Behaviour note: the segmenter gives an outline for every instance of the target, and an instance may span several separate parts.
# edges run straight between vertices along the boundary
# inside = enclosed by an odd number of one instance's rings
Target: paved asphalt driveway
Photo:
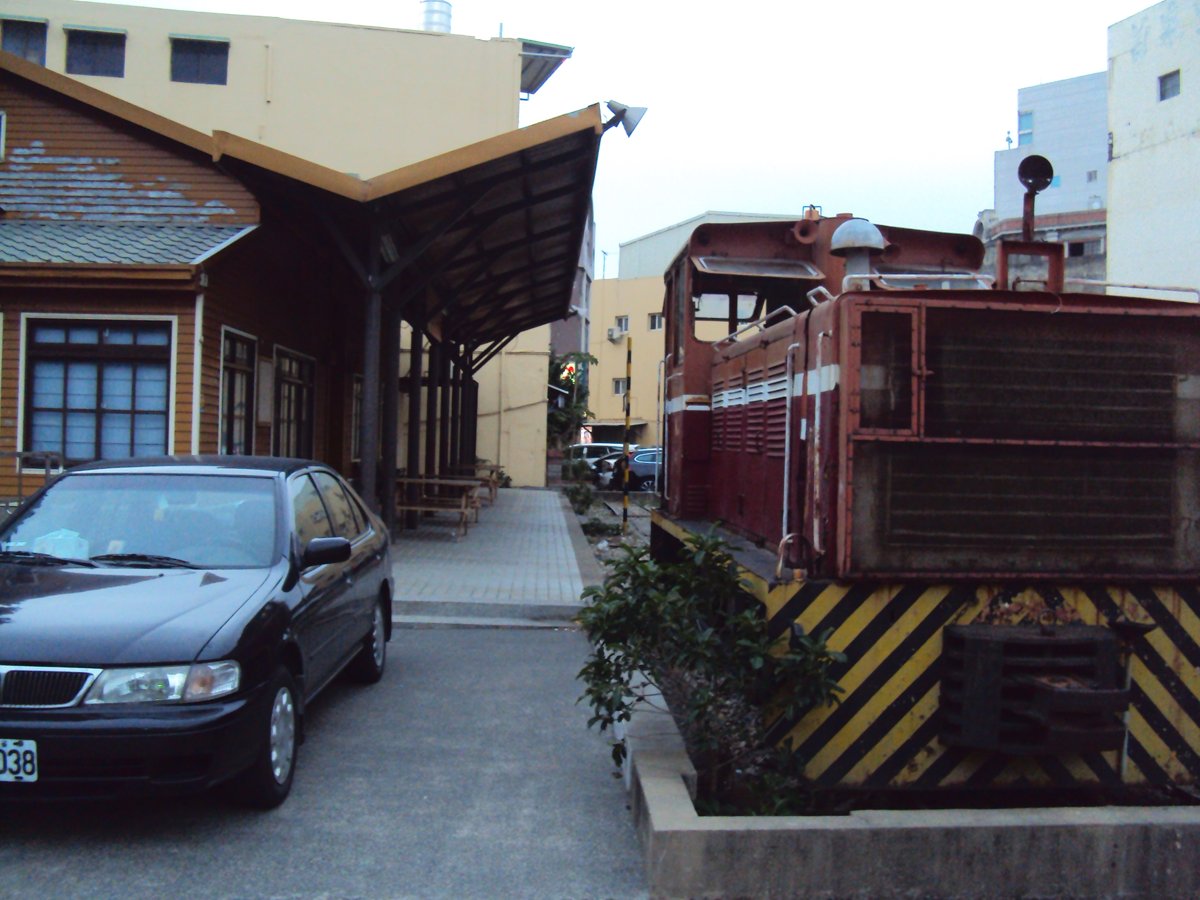
[[[282,809],[263,814],[233,808],[212,797],[138,804],[0,808],[0,897],[456,897],[642,897],[647,891],[639,849],[620,782],[612,777],[607,740],[585,728],[587,710],[573,702],[581,691],[574,677],[586,656],[586,642],[578,632],[559,629],[396,629],[384,682],[366,689],[338,681],[310,709],[308,740],[301,748],[294,790]]]

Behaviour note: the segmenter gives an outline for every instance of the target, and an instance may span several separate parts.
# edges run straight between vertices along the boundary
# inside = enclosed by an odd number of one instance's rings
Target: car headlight
[[[240,666],[235,660],[187,665],[107,669],[98,676],[84,699],[84,704],[131,703],[147,702],[194,702],[214,699],[237,691],[240,681]]]

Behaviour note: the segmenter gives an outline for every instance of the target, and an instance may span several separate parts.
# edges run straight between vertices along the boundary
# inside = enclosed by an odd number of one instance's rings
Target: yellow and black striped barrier
[[[905,583],[901,584],[835,583],[791,579],[777,580],[743,569],[744,585],[766,608],[770,631],[782,640],[796,623],[808,634],[829,633],[828,644],[847,658],[833,673],[844,691],[837,705],[812,709],[793,721],[774,721],[769,732],[776,742],[789,741],[805,763],[805,774],[821,787],[928,788],[1108,784],[1194,785],[1200,782],[1200,591],[1195,587],[1146,587]],[[1125,750],[1014,756],[947,746],[939,741],[939,676],[943,629],[950,625],[1045,623],[1103,625],[1121,618],[1155,626],[1132,642],[1128,666],[1131,696]],[[653,525],[681,541],[689,534],[685,527],[657,513]]]

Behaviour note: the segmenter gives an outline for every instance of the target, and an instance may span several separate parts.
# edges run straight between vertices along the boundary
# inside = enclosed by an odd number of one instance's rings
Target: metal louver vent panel
[[[1199,513],[1197,497],[1188,488],[1199,474],[1196,451],[967,445],[907,443],[858,446],[855,460],[854,553],[858,570],[959,573],[1056,571],[1096,575],[1118,573],[1190,574],[1197,569],[1195,538],[1185,525]]]
[[[1188,329],[1180,329],[1169,320],[1098,321],[1077,316],[1037,317],[955,310],[929,312],[927,331],[926,433],[931,436],[1039,440],[1158,442],[1195,439],[1194,426],[1187,425],[1200,385],[1192,369],[1199,366],[1200,347]]]

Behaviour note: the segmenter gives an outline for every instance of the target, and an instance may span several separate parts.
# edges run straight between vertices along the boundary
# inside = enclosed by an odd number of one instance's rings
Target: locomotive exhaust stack
[[[1018,178],[1026,189],[1023,204],[1022,241],[1002,240],[998,249],[996,265],[997,271],[996,285],[1001,290],[1009,289],[1008,270],[1010,256],[1037,256],[1047,259],[1048,274],[1044,284],[1047,291],[1060,292],[1064,289],[1064,265],[1065,247],[1059,242],[1039,242],[1034,240],[1035,211],[1035,197],[1052,183],[1054,177],[1052,164],[1042,156],[1032,155],[1023,159],[1018,168]]]

